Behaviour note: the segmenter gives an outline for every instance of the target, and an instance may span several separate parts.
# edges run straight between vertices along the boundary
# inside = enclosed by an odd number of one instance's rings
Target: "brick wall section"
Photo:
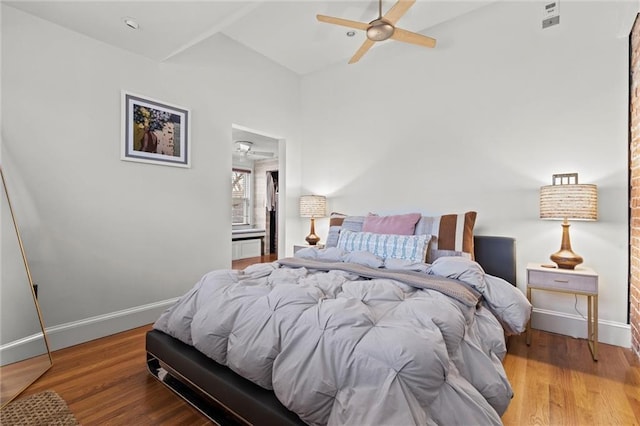
[[[632,349],[640,358],[640,19],[636,19],[631,35],[631,46],[630,71],[631,75],[630,84],[630,163],[630,259],[630,320],[632,339]]]

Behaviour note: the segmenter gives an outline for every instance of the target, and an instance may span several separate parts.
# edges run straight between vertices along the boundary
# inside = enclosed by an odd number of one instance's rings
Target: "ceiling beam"
[[[221,22],[205,31],[181,46],[160,61],[164,62],[199,43],[211,37],[220,32],[257,8],[263,4],[266,0],[257,0],[249,3],[224,19]]]

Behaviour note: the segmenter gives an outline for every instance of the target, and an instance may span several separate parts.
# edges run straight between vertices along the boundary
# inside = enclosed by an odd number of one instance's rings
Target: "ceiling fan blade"
[[[416,0],[400,0],[382,17],[387,21],[394,25],[408,10],[414,4]]]
[[[352,64],[358,62],[362,57],[375,43],[375,42],[367,38],[358,50],[350,60],[348,64]]]
[[[431,48],[435,47],[436,43],[436,39],[420,34],[401,29],[396,27],[393,34],[390,38],[399,41],[418,45]]]
[[[321,22],[329,23],[362,30],[367,30],[369,24],[356,21],[353,21],[345,19],[328,16],[322,15],[317,15],[317,20]]]
[[[251,156],[269,157],[273,157],[274,155],[274,153],[265,151],[253,151],[251,150],[246,153]]]

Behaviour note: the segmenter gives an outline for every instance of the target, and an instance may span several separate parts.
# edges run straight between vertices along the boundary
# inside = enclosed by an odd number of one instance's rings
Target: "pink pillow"
[[[386,216],[380,216],[370,215],[365,218],[363,223],[362,232],[368,232],[382,234],[413,235],[417,223],[421,217],[421,213],[411,213],[409,214]]]

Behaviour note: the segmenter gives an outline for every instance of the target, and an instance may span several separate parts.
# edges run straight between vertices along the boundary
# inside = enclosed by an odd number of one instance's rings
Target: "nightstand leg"
[[[526,327],[526,344],[529,346],[531,343],[531,316]],[[527,298],[531,304],[531,290],[532,289],[527,286]],[[532,311],[531,314],[532,316]]]
[[[587,338],[588,342],[591,342],[593,338],[593,313],[592,309],[593,303],[592,296],[588,295],[587,297],[588,307],[588,334]]]
[[[593,296],[594,304],[593,311],[594,309],[594,322],[593,326],[594,330],[593,355],[594,360],[598,361],[598,295],[594,295],[596,296]]]
[[[598,339],[598,295],[591,296],[587,296],[588,300],[588,345],[592,355],[593,360],[596,361],[598,360],[598,353],[597,349]]]

